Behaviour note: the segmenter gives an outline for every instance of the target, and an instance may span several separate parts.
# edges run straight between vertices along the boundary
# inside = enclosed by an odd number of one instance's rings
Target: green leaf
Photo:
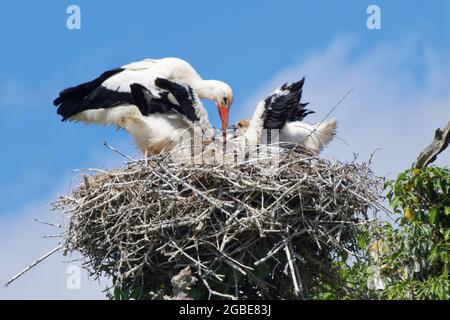
[[[446,229],[443,234],[444,236],[445,241],[448,241],[450,238],[450,229]]]
[[[445,214],[446,215],[450,215],[450,206],[446,206],[444,210]]]
[[[363,232],[361,232],[357,239],[357,244],[360,249],[366,249],[368,244],[369,238],[369,233],[365,231]]]
[[[435,187],[436,191],[441,190],[443,190],[441,181],[440,179],[436,179],[435,182]]]
[[[392,209],[396,209],[400,204],[401,200],[400,197],[394,197],[391,203],[391,205],[390,203]]]
[[[431,225],[435,225],[437,220],[438,215],[438,211],[437,207],[432,207],[429,211],[429,213],[428,220]]]

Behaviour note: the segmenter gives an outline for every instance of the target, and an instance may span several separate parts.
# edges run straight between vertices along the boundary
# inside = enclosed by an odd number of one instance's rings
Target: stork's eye
[[[223,99],[223,102],[226,106],[227,102],[227,98],[225,96]]]

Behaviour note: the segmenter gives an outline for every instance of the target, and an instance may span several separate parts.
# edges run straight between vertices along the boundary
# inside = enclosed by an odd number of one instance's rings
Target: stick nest
[[[281,155],[278,167],[268,170],[267,164],[251,163],[230,165],[174,163],[168,157],[156,156],[144,161],[130,161],[121,169],[87,175],[71,195],[61,197],[52,205],[65,212],[69,222],[61,235],[66,253],[77,251],[82,254],[84,267],[95,277],[106,275],[113,278],[116,298],[161,298],[174,296],[172,289],[181,286],[174,283],[182,272],[193,277],[178,296],[189,298],[232,298],[275,299],[308,298],[312,287],[319,279],[334,277],[332,258],[339,254],[355,252],[355,229],[366,222],[369,208],[378,208],[380,182],[366,164],[346,163],[325,160],[291,151]]]

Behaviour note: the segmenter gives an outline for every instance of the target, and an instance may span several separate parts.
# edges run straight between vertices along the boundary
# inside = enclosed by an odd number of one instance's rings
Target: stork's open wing
[[[285,84],[277,90],[265,100],[265,113],[263,114],[264,120],[264,129],[282,129],[287,122],[297,120],[303,116],[302,120],[306,115],[304,114],[313,112],[303,109],[307,105],[300,103],[304,79],[301,80],[290,85]]]
[[[157,78],[155,81],[155,85],[171,94],[176,98],[177,104],[174,104],[171,106],[172,110],[183,115],[189,120],[193,122],[200,120],[197,114],[197,109],[198,99],[194,93],[191,87],[187,85],[174,82],[167,79]]]
[[[113,69],[105,72],[93,80],[73,87],[68,88],[60,92],[58,97],[53,101],[54,105],[58,107],[57,113],[62,116],[62,122],[77,114],[86,110],[105,109],[133,103],[131,92],[131,85],[138,84],[150,90],[155,87],[154,82],[155,76],[151,69],[151,63],[145,61],[139,64],[137,63],[131,65]]]
[[[292,84],[288,86],[285,85],[284,89],[296,94],[297,99],[297,103],[292,105],[287,119],[288,122],[298,121],[302,121],[306,116],[316,112],[304,108],[310,103],[302,103],[301,101],[303,90],[303,86],[306,78],[302,78],[301,80]]]

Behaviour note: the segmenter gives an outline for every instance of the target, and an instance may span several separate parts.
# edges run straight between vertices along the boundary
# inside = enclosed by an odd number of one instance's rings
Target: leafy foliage
[[[349,263],[337,262],[346,289],[344,293],[340,295],[335,292],[319,293],[316,298],[401,299],[435,299],[450,300],[449,266],[450,262],[450,170],[446,168],[428,167],[421,170],[413,168],[401,173],[395,181],[386,181],[385,186],[387,196],[393,211],[398,217],[395,224],[377,221],[360,231],[357,241],[360,257],[355,261]]]

